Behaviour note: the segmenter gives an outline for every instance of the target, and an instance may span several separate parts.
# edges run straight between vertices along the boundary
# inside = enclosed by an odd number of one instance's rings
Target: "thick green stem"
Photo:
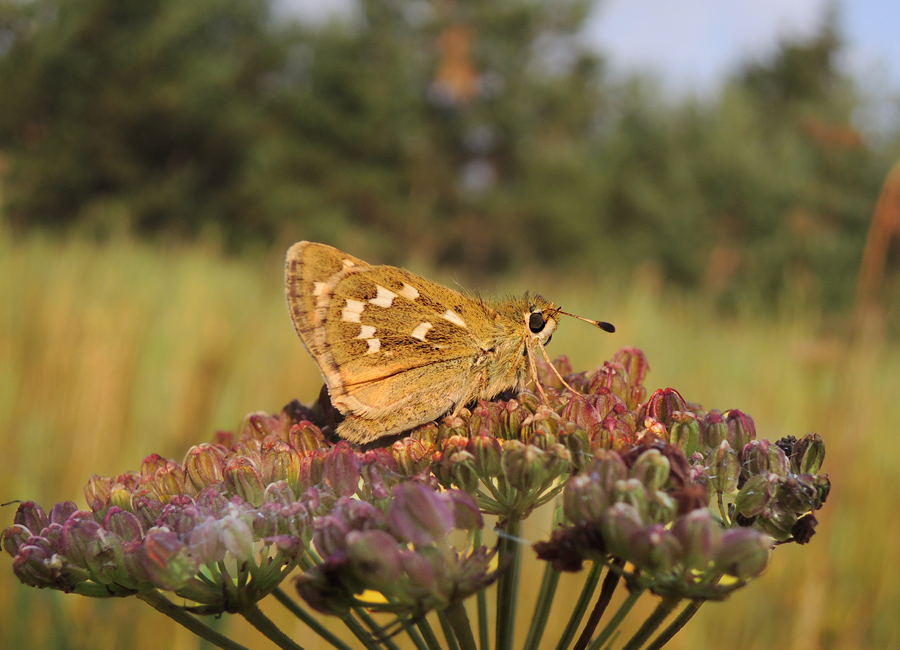
[[[463,603],[459,602],[448,607],[443,613],[455,636],[461,650],[477,650],[477,647],[468,614]]]
[[[603,565],[594,563],[591,568],[586,578],[584,586],[578,600],[560,639],[556,647],[559,650],[563,650],[568,647],[575,635],[599,580]]]
[[[209,627],[180,607],[174,604],[157,591],[153,591],[149,593],[137,593],[135,597],[149,604],[157,610],[183,626],[198,636],[225,650],[249,650],[244,646],[236,643]]]
[[[284,650],[303,650],[303,648],[295,643],[286,635],[267,617],[266,617],[255,603],[243,608],[240,613],[246,620],[265,636],[278,646]]]
[[[611,567],[608,569],[602,585],[598,599],[579,638],[572,650],[585,650],[596,628],[611,600],[620,579],[619,573]],[[620,560],[615,561],[620,568],[623,564]]]
[[[629,594],[625,601],[621,604],[615,614],[606,625],[599,635],[589,646],[589,650],[598,650],[603,647],[622,622],[643,593],[643,591],[636,591]]]
[[[669,596],[664,598],[650,615],[641,627],[623,648],[623,650],[638,650],[650,637],[680,602],[681,598]]]
[[[678,631],[680,631],[706,601],[701,599],[689,601],[689,603],[675,619],[653,642],[647,646],[646,650],[658,650],[664,646]]]
[[[555,570],[549,562],[545,566],[543,578],[535,605],[534,612],[523,649],[524,650],[535,650],[539,648],[549,615],[561,573]]]
[[[274,598],[318,635],[338,650],[351,650],[353,649],[341,640],[324,626],[311,614],[305,610],[288,596],[281,588],[276,588],[273,592]]]
[[[371,646],[376,648],[380,645],[383,645],[391,650],[399,650],[398,646],[389,638],[384,638],[381,627],[372,618],[365,610],[360,607],[354,607],[353,612],[362,624],[370,630],[370,634],[366,634],[364,629],[363,632],[364,638],[370,639],[370,643],[367,647]],[[357,621],[350,616],[343,620],[350,627],[348,620],[355,622]],[[405,627],[409,630],[408,623]],[[424,648],[419,649],[424,650]]]
[[[521,562],[520,537],[522,522],[518,519],[512,519],[507,522],[504,530],[500,531],[499,554],[498,562],[501,568],[501,573],[498,580],[496,618],[496,650],[512,650],[515,622],[515,610],[518,591],[519,574]]]

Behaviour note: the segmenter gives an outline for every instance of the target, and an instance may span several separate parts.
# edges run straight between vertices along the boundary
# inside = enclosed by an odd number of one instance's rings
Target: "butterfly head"
[[[545,345],[549,342],[557,326],[559,311],[559,307],[539,296],[535,296],[528,304],[528,311],[524,312],[525,329],[527,334],[532,340]]]

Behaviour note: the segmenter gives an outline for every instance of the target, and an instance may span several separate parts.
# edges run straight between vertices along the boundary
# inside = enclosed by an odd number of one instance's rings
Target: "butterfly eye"
[[[545,325],[545,321],[542,313],[538,312],[532,312],[529,318],[529,327],[532,333],[538,333],[543,329]]]

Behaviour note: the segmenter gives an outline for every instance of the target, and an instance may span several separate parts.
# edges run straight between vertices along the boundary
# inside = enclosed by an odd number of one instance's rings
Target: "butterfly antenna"
[[[590,319],[560,310],[559,313],[566,315],[591,324],[606,332],[613,333],[615,332],[615,327],[611,323]]]

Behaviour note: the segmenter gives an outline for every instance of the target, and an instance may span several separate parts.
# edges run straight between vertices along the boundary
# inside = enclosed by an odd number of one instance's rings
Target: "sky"
[[[861,78],[864,85],[887,85],[900,92],[900,0],[845,0],[835,3],[828,0],[626,0],[601,0],[589,22],[585,38],[608,56],[612,70],[622,72],[642,71],[652,73],[666,89],[678,94],[709,91],[741,62],[770,55],[782,38],[808,36],[815,33],[829,5],[837,5],[839,27],[846,42],[846,55],[840,63],[846,70]]]

